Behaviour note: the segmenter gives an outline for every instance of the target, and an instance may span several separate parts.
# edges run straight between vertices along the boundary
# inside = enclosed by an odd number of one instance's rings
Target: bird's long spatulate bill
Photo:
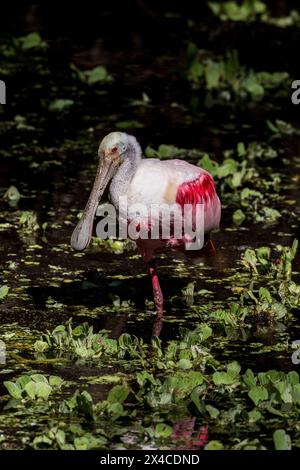
[[[91,240],[93,227],[93,221],[100,199],[106,187],[114,172],[114,169],[112,165],[105,165],[101,162],[98,167],[95,181],[87,203],[81,218],[72,234],[71,241],[71,245],[75,250],[82,251],[88,246]]]

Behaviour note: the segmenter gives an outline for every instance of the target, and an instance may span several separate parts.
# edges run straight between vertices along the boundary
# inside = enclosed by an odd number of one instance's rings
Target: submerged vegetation
[[[180,39],[162,37],[146,65],[142,40],[134,39],[134,51],[107,52],[101,41],[92,47],[63,39],[49,41],[43,31],[15,36],[0,33],[0,74],[9,85],[9,106],[0,106],[1,165],[0,182],[0,378],[0,449],[162,449],[292,449],[300,447],[300,391],[297,343],[299,336],[300,290],[298,237],[300,196],[299,119],[290,105],[290,86],[296,67],[282,59],[290,48],[282,29],[291,27],[296,38],[300,38],[298,11],[279,18],[264,1],[249,0],[206,3],[210,24],[172,14],[159,16],[164,32],[173,22]],[[94,176],[98,141],[104,134],[117,128],[138,135],[146,158],[183,158],[208,170],[213,175],[223,206],[221,231],[212,235],[218,256],[208,259],[174,259],[167,254],[161,256],[162,283],[168,299],[164,320],[158,329],[149,285],[133,243],[118,239],[100,240],[94,237],[87,253],[74,253],[69,246],[69,239],[85,201]],[[254,32],[259,25],[263,32],[267,56],[253,59],[252,49],[260,53]],[[273,48],[280,43],[279,56],[277,70],[272,63]],[[241,33],[240,24],[245,28],[244,41],[231,40]],[[249,24],[254,31],[248,47]]]

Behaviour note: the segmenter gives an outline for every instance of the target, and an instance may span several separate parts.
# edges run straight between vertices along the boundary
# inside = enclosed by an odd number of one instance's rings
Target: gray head
[[[92,236],[93,220],[102,195],[106,187],[118,170],[126,158],[131,158],[135,153],[141,154],[141,149],[135,137],[122,132],[112,132],[105,136],[99,145],[98,154],[99,161],[95,181],[82,216],[73,233],[71,239],[71,246],[77,250],[84,250],[89,244]]]
[[[118,159],[120,164],[121,164],[125,156],[130,156],[130,150],[133,150],[141,155],[141,150],[140,146],[135,137],[126,133],[122,132],[111,132],[103,138],[99,145],[98,154],[99,158]]]

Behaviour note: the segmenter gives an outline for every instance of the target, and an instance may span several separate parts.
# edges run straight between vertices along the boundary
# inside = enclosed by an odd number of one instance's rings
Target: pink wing
[[[176,202],[183,208],[185,204],[191,204],[194,206],[197,204],[204,204],[204,227],[205,233],[209,232],[214,229],[219,227],[221,214],[221,206],[220,201],[217,195],[214,181],[211,175],[203,170],[196,179],[182,183],[177,190],[176,198]]]

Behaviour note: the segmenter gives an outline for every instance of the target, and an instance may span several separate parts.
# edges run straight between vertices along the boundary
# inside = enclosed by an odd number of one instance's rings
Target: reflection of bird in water
[[[114,132],[107,135],[100,144],[98,153],[99,163],[94,184],[82,216],[72,235],[71,242],[72,247],[77,250],[84,250],[89,244],[92,236],[93,220],[100,200],[106,187],[109,186],[109,196],[113,205],[126,219],[126,227],[130,228],[132,222],[136,230],[137,238],[131,237],[129,232],[129,238],[134,238],[138,249],[146,264],[152,280],[153,293],[158,319],[163,317],[163,297],[154,261],[154,251],[168,248],[185,253],[189,256],[209,255],[214,253],[214,248],[209,236],[210,232],[219,226],[221,211],[221,205],[215,190],[215,185],[211,176],[207,171],[185,161],[176,159],[161,161],[157,159],[142,159],[140,146],[134,137],[122,132]],[[126,212],[122,212],[120,201],[126,199],[127,207]],[[173,209],[172,218],[164,217],[169,209]],[[155,227],[159,229],[154,239],[152,231]],[[153,214],[152,209],[154,204],[158,209],[158,213]],[[202,215],[197,210],[200,206],[203,210]],[[188,219],[192,221],[190,225],[184,222]],[[139,215],[133,208],[139,207]],[[180,226],[178,232],[178,222]]]

